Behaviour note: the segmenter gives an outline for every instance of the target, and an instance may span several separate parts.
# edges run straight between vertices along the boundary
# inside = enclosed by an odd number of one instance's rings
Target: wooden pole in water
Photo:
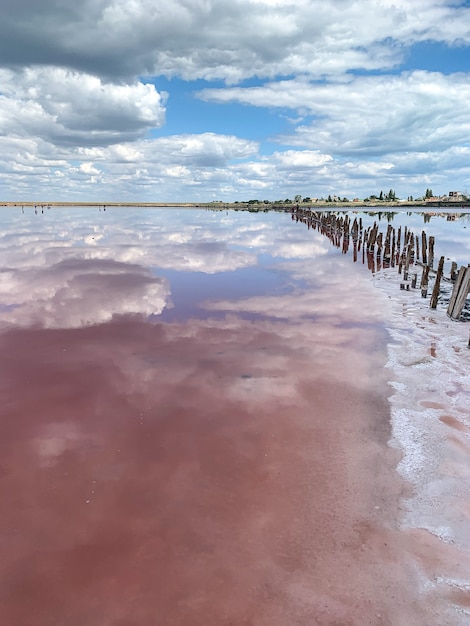
[[[429,238],[429,261],[428,263],[430,267],[433,267],[434,257],[434,238],[435,237],[431,236]]]
[[[428,285],[428,278],[430,269],[428,265],[426,265],[423,269],[423,271],[420,285],[422,297],[426,298],[427,297]]]
[[[422,234],[422,261],[424,265],[427,265],[427,239],[425,231],[423,229]]]
[[[431,298],[430,304],[430,308],[436,309],[440,288],[440,284],[443,271],[444,261],[444,256],[441,256],[439,262],[438,269],[434,286]]]
[[[456,282],[455,281],[457,277],[457,263],[454,261],[453,260],[451,267],[451,269],[450,278],[452,282]]]
[[[405,264],[404,269],[404,280],[408,280],[408,276],[409,268],[413,251],[413,238],[411,237],[408,243],[408,245],[406,249]],[[405,254],[405,249],[404,252]]]
[[[383,245],[383,234],[381,231],[378,236],[376,241],[377,245],[377,256],[380,256],[381,254],[382,249]]]
[[[462,266],[457,277],[450,300],[447,312],[450,317],[455,320],[459,318],[465,304],[467,296],[470,290],[470,266],[466,268]]]

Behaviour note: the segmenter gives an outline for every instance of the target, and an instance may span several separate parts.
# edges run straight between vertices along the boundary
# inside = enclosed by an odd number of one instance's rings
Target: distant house
[[[450,191],[448,195],[449,202],[450,201],[458,202],[463,201],[464,198],[462,192],[456,191]]]

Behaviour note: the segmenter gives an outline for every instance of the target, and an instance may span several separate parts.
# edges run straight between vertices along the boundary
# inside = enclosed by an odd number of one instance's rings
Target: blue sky
[[[457,0],[339,0],[327,3],[321,0],[66,0],[58,7],[56,0],[1,0],[4,17],[0,25],[0,200],[188,201],[270,199],[301,196],[362,198],[379,191],[394,189],[400,198],[419,197],[429,188],[441,195],[456,190],[470,193],[470,3]]]

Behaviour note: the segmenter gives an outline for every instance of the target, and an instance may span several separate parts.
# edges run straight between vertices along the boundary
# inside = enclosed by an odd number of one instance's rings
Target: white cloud
[[[0,56],[7,66],[42,64],[64,66],[104,76],[130,76],[148,74],[179,75],[186,79],[222,79],[232,83],[251,76],[268,77],[306,73],[312,76],[341,73],[350,68],[379,69],[393,66],[401,57],[400,45],[415,41],[470,42],[469,9],[441,0],[377,0],[373,3],[355,0],[327,3],[320,0],[305,2],[254,2],[250,0],[233,0],[229,3],[218,0],[136,0],[124,2],[116,0],[77,0],[74,5],[60,10],[52,0],[15,2],[8,0],[0,31]],[[396,42],[394,47],[383,43],[388,38]]]
[[[149,129],[161,126],[164,122],[166,96],[158,93],[152,85],[136,82],[126,85],[105,83],[95,76],[66,70],[59,68],[26,68],[23,72],[0,71],[0,92],[8,95],[0,98],[0,122],[4,133],[16,137],[31,137],[45,140],[57,145],[103,145],[131,140],[144,136]]]
[[[469,76],[463,73],[446,76],[436,72],[415,71],[394,76],[352,77],[346,82],[319,84],[300,80],[282,81],[258,87],[215,89],[208,89],[201,92],[201,98],[218,102],[236,102],[269,108],[284,107],[306,112],[314,117],[310,124],[299,126],[294,134],[280,138],[283,143],[303,147],[312,146],[338,154],[362,152],[369,154],[381,154],[398,151],[444,149],[453,145],[470,133],[470,112],[466,104],[470,98]]]
[[[432,174],[444,183],[451,176],[456,188],[463,188],[469,173],[463,160],[452,173],[450,155],[466,148],[465,138],[470,132],[468,75],[418,71],[397,73],[414,42],[440,42],[455,48],[470,45],[470,8],[464,3],[445,0],[344,0],[332,3],[315,0],[235,0],[229,3],[218,0],[82,0],[58,5],[54,0],[4,0],[0,32],[0,199],[84,199],[147,201],[156,200],[201,201],[213,198],[231,200],[262,196],[269,198],[297,194],[320,196],[331,192],[346,195],[366,195],[378,175],[386,186],[403,186],[403,193],[422,193],[422,182]],[[154,136],[164,126],[167,107],[172,112],[172,98],[149,83],[161,76],[222,81],[232,88],[204,89],[199,94],[202,101],[222,105],[235,102],[300,115],[282,136],[272,137],[249,128],[225,133],[203,132]],[[245,87],[245,79],[271,81],[259,87]],[[268,149],[243,135],[271,140]],[[272,141],[278,142],[279,149],[272,153]],[[373,74],[359,76],[365,69]],[[414,158],[417,168],[409,168]]]

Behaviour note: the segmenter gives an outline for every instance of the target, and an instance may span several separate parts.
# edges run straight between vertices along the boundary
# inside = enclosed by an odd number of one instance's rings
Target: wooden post
[[[434,257],[434,238],[435,237],[431,236],[429,238],[429,261],[428,263],[430,267],[433,267]]]
[[[383,234],[381,231],[378,236],[376,241],[377,245],[377,255],[380,255],[382,250],[383,244]]]
[[[451,269],[450,278],[452,282],[456,282],[455,281],[457,277],[457,263],[454,261],[453,260],[451,267]]]
[[[420,285],[421,289],[421,294],[423,298],[427,298],[428,284],[428,278],[430,269],[428,265],[426,265],[423,269],[423,271]]]
[[[404,269],[404,280],[408,280],[408,275],[411,258],[413,250],[413,239],[412,237],[408,243],[408,246],[406,250],[405,264]]]
[[[427,265],[427,239],[425,231],[423,229],[422,234],[422,261],[424,265]]]
[[[463,265],[458,274],[453,290],[447,312],[450,317],[455,320],[459,318],[466,301],[467,296],[470,290],[470,267],[465,268]]]
[[[368,251],[369,251],[373,250],[376,240],[378,231],[378,227],[376,223],[374,221],[374,226],[373,226],[369,236],[368,243]]]
[[[430,304],[430,308],[436,309],[440,288],[440,284],[443,271],[444,261],[444,256],[441,256],[439,262],[438,269],[432,294]]]

